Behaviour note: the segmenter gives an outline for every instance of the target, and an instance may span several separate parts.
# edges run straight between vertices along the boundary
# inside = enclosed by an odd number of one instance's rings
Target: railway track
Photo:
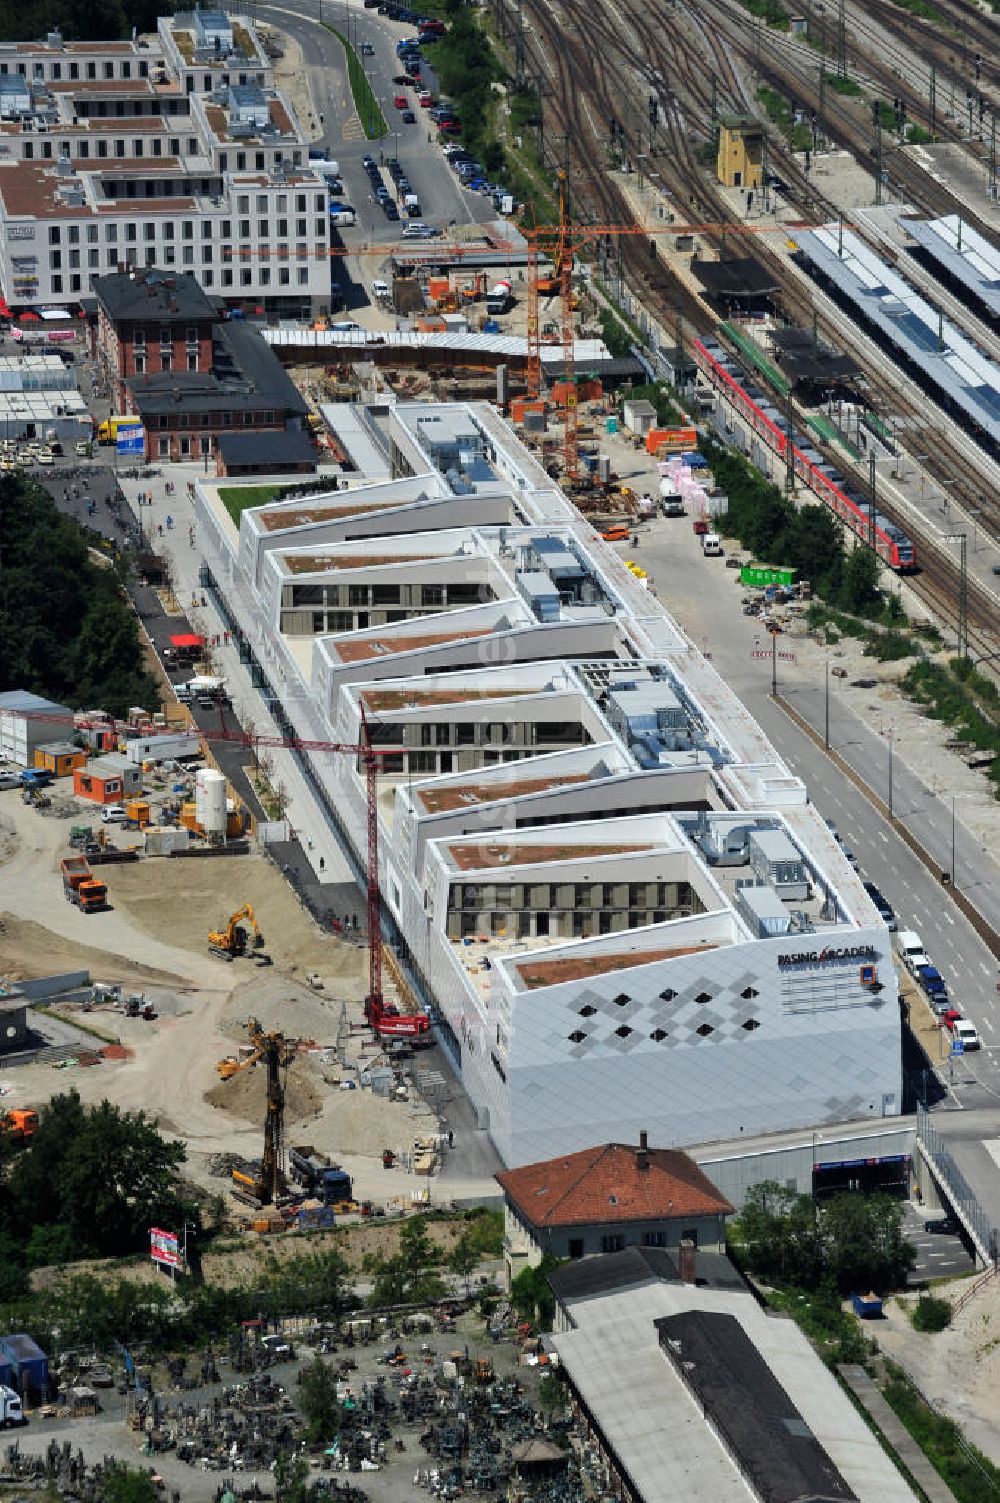
[[[545,70],[553,85],[546,107],[550,122],[554,113],[573,144],[574,196],[587,202],[596,220],[612,223],[633,219],[624,195],[604,170],[607,145],[594,130],[593,113],[582,109],[580,82],[583,78],[599,121],[622,118],[628,74],[662,99],[664,137],[654,155],[656,170],[692,220],[723,223],[736,221],[697,160],[697,145],[708,141],[714,92],[704,64],[709,53],[717,69],[715,101],[727,108],[741,108],[746,92],[733,57],[746,54],[722,38],[692,0],[682,1],[669,32],[662,11],[630,15],[628,30],[606,0],[590,6],[579,0],[562,0],[557,13],[546,0],[533,0],[534,33],[543,51],[559,61]],[[711,333],[718,319],[653,259],[641,238],[623,237],[619,253],[631,288],[666,327],[678,308],[695,334]],[[931,548],[921,548],[921,591],[944,624],[957,629],[957,568]],[[988,595],[969,579],[967,625],[971,647],[994,652],[995,609]],[[808,204],[816,218],[836,217],[836,210],[816,189],[791,152],[777,151],[797,204]],[[978,500],[983,494],[983,480],[962,455],[948,453],[949,469],[944,475],[936,436],[927,456],[959,501],[970,488]],[[871,379],[888,412],[900,409],[899,385],[888,374]],[[786,294],[786,311],[795,321],[808,323],[813,310],[804,290]],[[647,99],[641,89],[634,92],[629,135],[637,139]],[[927,430],[925,411],[914,405],[903,415],[913,431]],[[912,533],[912,523],[881,498],[879,505],[900,526]],[[846,110],[841,129],[857,143],[859,125]],[[776,266],[781,260],[762,243],[754,246],[754,255]],[[842,328],[826,319],[833,343],[842,344]],[[664,88],[663,79],[684,80],[684,99],[679,88]],[[856,468],[850,478],[864,488],[868,477]],[[715,20],[726,6],[726,0],[712,0]],[[838,455],[838,467],[850,473]]]

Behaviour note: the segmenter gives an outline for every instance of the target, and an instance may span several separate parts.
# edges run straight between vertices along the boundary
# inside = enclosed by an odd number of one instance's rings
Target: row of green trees
[[[462,123],[462,138],[467,147],[483,164],[488,174],[497,175],[503,170],[505,159],[503,147],[497,139],[491,106],[493,95],[492,84],[503,80],[504,72],[479,23],[478,14],[474,7],[446,5],[448,31],[434,45],[430,55],[442,92],[456,108]]]
[[[832,512],[821,504],[808,504],[799,509],[775,486],[763,478],[745,459],[710,438],[701,445],[720,489],[729,496],[729,511],[717,524],[727,536],[735,536],[757,561],[794,567],[831,606],[862,616],[879,616],[885,604],[878,587],[880,567],[877,557],[866,547],[846,548],[843,532]]]
[[[23,477],[11,474],[0,478],[0,539],[3,543],[0,576],[0,687],[35,691],[76,708],[100,707],[121,716],[132,706],[158,707],[156,684],[143,668],[138,626],[117,568],[96,563],[88,553],[88,535],[76,521],[60,514],[47,490]]]

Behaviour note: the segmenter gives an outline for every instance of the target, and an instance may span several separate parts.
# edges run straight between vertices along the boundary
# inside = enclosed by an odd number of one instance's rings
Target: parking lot
[[[951,1221],[946,1210],[934,1211],[912,1203],[906,1203],[903,1231],[905,1238],[913,1244],[917,1255],[916,1262],[908,1277],[908,1283],[914,1285],[933,1280],[959,1277],[972,1272],[976,1265],[961,1230],[929,1232],[925,1229],[927,1225],[944,1224]]]

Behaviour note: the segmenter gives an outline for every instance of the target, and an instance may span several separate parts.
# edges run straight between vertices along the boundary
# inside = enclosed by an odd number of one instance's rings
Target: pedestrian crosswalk
[[[361,140],[365,139],[365,132],[359,117],[355,114],[345,121],[342,127],[342,137],[346,140]]]

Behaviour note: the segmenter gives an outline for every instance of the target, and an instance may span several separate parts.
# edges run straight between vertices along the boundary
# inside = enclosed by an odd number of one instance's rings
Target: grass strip
[[[348,76],[355,107],[367,139],[374,140],[384,138],[389,132],[387,123],[373,91],[360,58],[345,36],[335,27],[324,22],[326,29],[336,36],[344,48],[347,59]]]

